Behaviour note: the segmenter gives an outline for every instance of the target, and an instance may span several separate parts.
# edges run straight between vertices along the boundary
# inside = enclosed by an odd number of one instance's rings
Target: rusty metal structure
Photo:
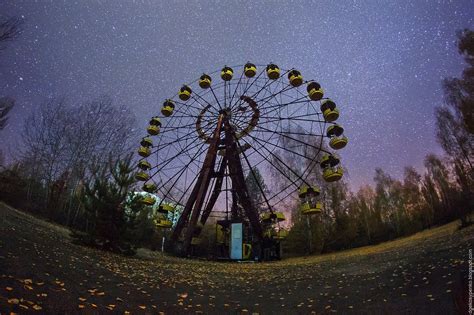
[[[171,239],[172,244],[176,242],[181,234],[184,227],[187,223],[187,228],[184,237],[183,249],[184,253],[188,253],[193,236],[198,235],[195,231],[199,217],[201,225],[205,224],[213,208],[222,189],[222,184],[224,176],[224,170],[228,167],[228,172],[232,185],[235,198],[233,202],[241,204],[252,227],[254,234],[259,241],[263,241],[263,230],[256,210],[250,199],[245,182],[243,170],[240,158],[238,152],[238,142],[236,133],[230,121],[230,109],[223,109],[219,115],[217,126],[212,136],[209,140],[209,147],[204,162],[202,170],[174,230]],[[211,198],[202,212],[204,200],[210,187],[210,182],[213,177],[217,179],[212,192]],[[223,156],[221,165],[218,171],[215,170],[217,153],[219,149],[225,149]],[[239,216],[233,212],[232,217],[235,219]],[[221,139],[221,134],[225,135]]]

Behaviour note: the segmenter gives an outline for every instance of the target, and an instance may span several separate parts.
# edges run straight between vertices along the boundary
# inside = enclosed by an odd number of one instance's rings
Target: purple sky
[[[116,103],[129,106],[137,116],[140,128],[144,128],[150,115],[158,111],[163,99],[175,94],[182,83],[192,81],[203,73],[219,69],[226,64],[243,64],[248,61],[260,64],[274,62],[282,67],[299,69],[305,77],[319,81],[341,108],[341,122],[351,143],[340,154],[349,172],[347,178],[353,188],[372,183],[374,168],[381,167],[395,177],[401,178],[404,166],[412,165],[421,171],[424,157],[429,152],[441,153],[434,134],[434,107],[443,101],[441,79],[459,75],[464,66],[456,48],[456,29],[473,28],[474,6],[472,1],[437,2],[433,1],[393,1],[385,4],[380,1],[326,1],[320,2],[256,1],[91,1],[0,1],[0,15],[23,17],[25,22],[23,35],[0,53],[0,96],[11,96],[17,100],[17,106],[12,112],[9,126],[0,135],[0,147],[11,157],[15,155],[24,117],[36,106],[50,97],[65,96],[76,103],[106,94],[112,96]]]

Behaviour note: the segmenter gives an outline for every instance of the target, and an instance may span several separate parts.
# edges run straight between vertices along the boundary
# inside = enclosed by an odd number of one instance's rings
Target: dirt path
[[[363,313],[367,314],[455,314],[455,298],[467,293],[467,283],[461,284],[468,274],[468,249],[474,246],[474,227],[457,232],[455,223],[392,242],[330,255],[293,259],[270,263],[223,263],[196,261],[164,256],[158,253],[144,252],[136,258],[127,258],[70,244],[67,229],[50,224],[0,204],[0,313],[11,311],[22,313],[36,309],[42,313],[122,313],[126,311],[133,313],[200,314],[236,314],[240,313],[279,314]]]

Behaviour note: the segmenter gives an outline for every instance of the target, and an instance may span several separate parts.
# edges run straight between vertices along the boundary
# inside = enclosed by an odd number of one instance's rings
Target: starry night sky
[[[434,107],[443,102],[442,78],[460,75],[464,65],[456,47],[456,30],[474,27],[474,2],[396,1],[383,3],[379,1],[300,1],[296,2],[282,1],[173,1],[9,1],[1,0],[0,14],[4,16],[19,16],[24,18],[24,31],[19,39],[0,52],[0,96],[8,95],[16,99],[17,105],[12,112],[9,126],[0,134],[0,146],[12,159],[17,149],[24,116],[43,101],[56,96],[65,96],[74,103],[104,95],[111,95],[116,103],[129,106],[136,115],[139,127],[144,129],[151,115],[159,112],[163,99],[174,95],[182,83],[194,80],[203,73],[220,69],[225,65],[243,64],[249,61],[258,64],[273,62],[285,69],[294,68],[300,70],[305,78],[318,80],[342,111],[338,122],[344,126],[351,143],[341,152],[342,161],[349,171],[347,178],[353,188],[372,183],[374,168],[381,167],[395,177],[401,178],[404,166],[412,165],[421,170],[426,153],[442,153],[435,139]]]

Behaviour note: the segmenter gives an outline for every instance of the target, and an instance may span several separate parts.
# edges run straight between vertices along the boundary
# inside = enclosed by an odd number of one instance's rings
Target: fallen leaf
[[[42,307],[38,305],[33,305],[32,307],[33,309],[38,311],[43,309],[42,308]]]

